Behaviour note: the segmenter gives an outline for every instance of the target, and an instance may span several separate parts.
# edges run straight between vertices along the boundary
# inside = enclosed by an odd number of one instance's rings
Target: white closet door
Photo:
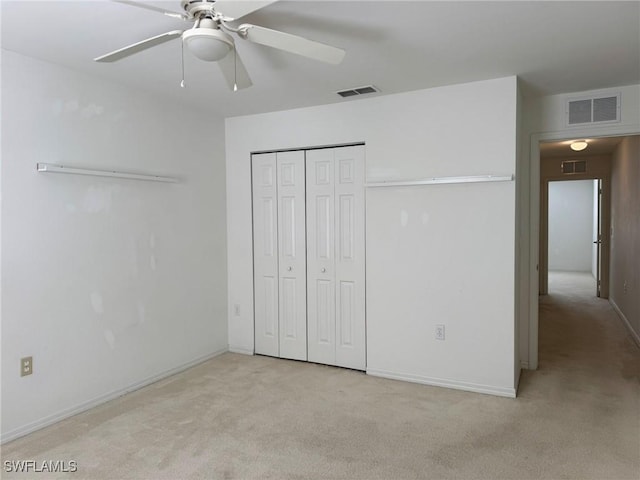
[[[336,365],[356,369],[364,370],[366,366],[365,299],[365,237],[364,146],[334,148],[335,171],[335,197],[336,263],[335,270],[336,292]]]
[[[306,275],[306,252],[305,203],[305,151],[293,151],[276,153],[277,175],[279,267],[279,317],[280,357],[307,361]]]
[[[364,186],[364,146],[314,150],[307,151],[307,234],[308,308],[308,344],[310,361],[364,370],[366,366],[365,325],[365,243],[364,220],[365,209]]]
[[[276,153],[270,154],[257,154],[252,156],[253,214],[253,222],[254,242],[253,246],[254,260],[254,304],[255,326],[255,353],[279,357],[278,292],[278,206],[276,175]]]
[[[307,151],[306,158],[307,195],[306,199],[307,215],[307,241],[308,337],[308,361],[332,365],[335,364],[336,354],[335,331],[336,326],[335,309],[335,262],[334,195],[334,149],[321,149]]]

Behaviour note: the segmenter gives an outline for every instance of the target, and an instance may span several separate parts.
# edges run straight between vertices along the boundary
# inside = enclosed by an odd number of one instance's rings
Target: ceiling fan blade
[[[320,61],[332,64],[340,64],[347,52],[339,48],[327,45],[298,36],[266,28],[248,24],[243,24],[238,27],[241,37],[253,42],[289,52]]]
[[[174,30],[141,41],[93,59],[97,62],[113,62],[169,41],[182,35],[183,31],[179,30]]]
[[[229,19],[238,19],[278,1],[279,0],[216,0],[214,6],[215,11],[223,15]]]
[[[235,48],[234,50],[227,55],[221,60],[217,62],[231,90],[238,90],[250,87],[252,83],[248,73]]]
[[[120,3],[161,13],[167,16],[175,18],[179,18],[184,20],[188,20],[190,18],[185,14],[181,13],[167,10],[161,8],[131,0],[111,0],[117,3]]]

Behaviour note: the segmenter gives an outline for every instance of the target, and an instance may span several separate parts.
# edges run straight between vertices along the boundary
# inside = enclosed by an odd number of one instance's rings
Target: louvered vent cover
[[[590,99],[588,100],[578,100],[569,102],[569,124],[590,123],[592,120],[592,100]]]
[[[614,121],[618,120],[618,96],[611,96],[613,97],[595,98],[593,101],[593,122]]]
[[[377,88],[371,85],[366,86],[358,87],[341,91],[335,92],[342,97],[349,97],[359,95],[369,94],[371,93],[380,92]]]
[[[563,161],[561,165],[562,171],[563,174],[567,174],[586,173],[586,160],[573,160],[571,161]]]
[[[566,112],[568,125],[578,125],[590,123],[601,123],[605,122],[612,123],[620,121],[620,94],[606,96],[587,98],[578,98],[568,99]]]

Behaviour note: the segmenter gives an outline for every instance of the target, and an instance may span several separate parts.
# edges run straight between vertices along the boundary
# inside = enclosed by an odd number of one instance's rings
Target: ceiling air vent
[[[586,173],[586,160],[574,160],[570,161],[563,161],[561,165],[562,173],[565,174],[571,174]]]
[[[335,92],[339,95],[344,98],[354,96],[375,93],[380,91],[377,88],[371,85],[367,85],[369,86],[364,86]]]
[[[567,125],[578,125],[598,123],[614,123],[620,121],[620,92],[614,95],[610,95],[593,97],[571,98],[567,99],[566,112]]]

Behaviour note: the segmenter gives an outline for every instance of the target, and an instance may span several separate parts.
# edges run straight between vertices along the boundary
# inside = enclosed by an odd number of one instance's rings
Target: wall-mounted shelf
[[[488,182],[497,182],[514,181],[514,175],[482,175],[480,176],[469,176],[447,177],[436,177],[412,180],[395,180],[371,182],[366,183],[366,187],[389,187],[412,186],[432,185],[441,184],[481,183]]]
[[[173,177],[169,177],[150,174],[145,174],[129,172],[125,172],[112,170],[97,170],[72,167],[43,163],[37,163],[37,172],[74,174],[121,178],[137,180],[171,183],[178,183],[179,179]]]

